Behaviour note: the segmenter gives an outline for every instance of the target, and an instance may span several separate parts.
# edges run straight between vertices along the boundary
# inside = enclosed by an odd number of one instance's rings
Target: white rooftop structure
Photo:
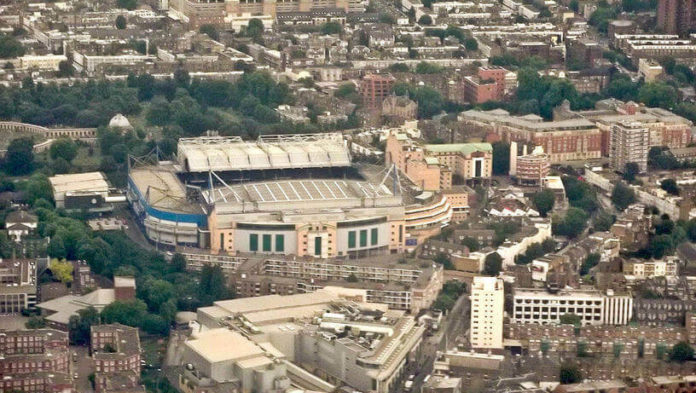
[[[49,178],[57,207],[64,207],[65,195],[75,193],[93,193],[107,196],[109,190],[109,186],[103,173],[99,172],[86,172],[88,173],[66,174],[57,175]]]
[[[111,119],[109,123],[109,127],[116,128],[127,129],[131,129],[133,128],[130,123],[128,119],[123,115],[119,113],[114,116]]]
[[[178,161],[186,171],[197,172],[243,170],[286,169],[298,168],[341,167],[350,166],[350,156],[347,148],[340,133],[323,133],[316,134],[263,136],[256,141],[245,141],[238,137],[226,137],[212,136],[192,138],[180,138],[178,146]]]

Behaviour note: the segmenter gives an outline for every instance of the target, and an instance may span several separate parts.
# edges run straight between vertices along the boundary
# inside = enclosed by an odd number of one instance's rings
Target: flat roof
[[[191,339],[187,340],[185,345],[192,350],[200,355],[208,361],[212,363],[227,361],[234,361],[253,358],[264,354],[264,350],[240,334],[227,328],[218,328],[201,332],[191,336]]]
[[[87,173],[67,174],[61,174],[48,178],[55,194],[60,194],[72,191],[83,191],[108,192],[109,187],[105,177],[102,172],[85,172]]]
[[[465,154],[470,154],[474,152],[480,151],[485,152],[492,152],[492,145],[489,143],[460,143],[456,144],[433,144],[425,145],[425,149],[432,152],[455,152]]]

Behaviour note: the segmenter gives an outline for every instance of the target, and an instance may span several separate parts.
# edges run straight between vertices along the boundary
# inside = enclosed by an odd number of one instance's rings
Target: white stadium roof
[[[285,169],[318,167],[345,167],[351,164],[348,150],[340,133],[321,133],[323,134],[281,135],[260,137],[257,141],[244,141],[239,137],[214,137],[180,138],[178,146],[178,161],[187,171],[196,172],[242,170]]]

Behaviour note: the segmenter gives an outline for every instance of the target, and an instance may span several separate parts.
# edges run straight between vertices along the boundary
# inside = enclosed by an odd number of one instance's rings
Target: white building
[[[503,343],[504,290],[503,285],[503,280],[495,277],[474,277],[471,295],[471,322],[470,341],[473,348],[482,348],[503,349]]]
[[[561,315],[572,314],[579,316],[583,325],[600,325],[604,324],[617,325],[624,325],[631,321],[633,297],[626,295],[615,295],[612,290],[604,294],[594,289],[588,290],[576,289],[561,290],[555,293],[550,292],[545,289],[517,289],[514,296],[514,309],[511,322],[525,324],[531,323],[548,324],[559,324]]]
[[[631,260],[624,263],[623,268],[624,275],[632,276],[636,279],[641,280],[657,277],[676,277],[678,274],[679,259],[676,257],[667,257],[663,260],[652,261],[636,260]]]

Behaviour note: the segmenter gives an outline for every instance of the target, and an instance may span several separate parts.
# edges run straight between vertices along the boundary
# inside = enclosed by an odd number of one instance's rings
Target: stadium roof
[[[340,133],[321,133],[323,134],[283,135],[261,137],[256,141],[244,141],[239,137],[214,137],[180,138],[178,146],[178,161],[186,171],[195,172],[245,170],[279,169],[319,167],[341,167],[350,166],[350,156]]]
[[[332,179],[322,180],[295,180],[240,184],[216,188],[212,194],[214,201],[236,203],[249,202],[263,203],[282,202],[315,202],[331,200],[340,200],[387,197],[394,197],[386,186],[373,184],[368,182],[337,180]],[[207,196],[210,200],[210,192]]]
[[[201,213],[200,207],[188,202],[186,198],[186,191],[185,187],[173,172],[165,169],[160,169],[156,167],[144,167],[140,168],[133,168],[129,175],[134,184],[143,195],[143,197],[151,207],[164,210],[171,211],[189,213]]]

